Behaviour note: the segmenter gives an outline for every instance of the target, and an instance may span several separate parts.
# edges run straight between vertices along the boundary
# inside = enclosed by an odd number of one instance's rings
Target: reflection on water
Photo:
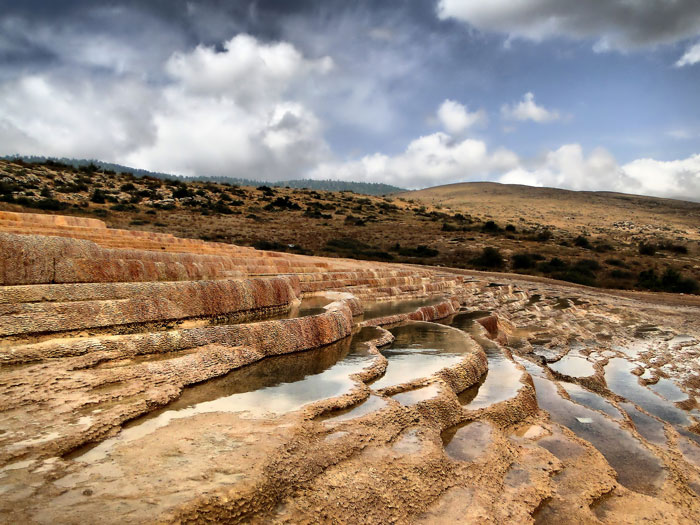
[[[549,365],[551,369],[561,374],[571,377],[585,377],[592,376],[595,372],[592,363],[582,357],[566,355],[558,361]]]
[[[687,415],[668,401],[655,394],[647,388],[639,384],[636,376],[630,372],[638,366],[622,358],[612,358],[605,367],[605,379],[610,390],[640,406],[650,413],[674,425],[686,426],[689,422]]]
[[[614,419],[622,419],[622,415],[617,408],[601,396],[585,389],[577,384],[562,382],[561,385],[566,391],[573,401],[589,408],[603,412]]]
[[[408,406],[436,397],[439,393],[439,388],[437,384],[433,384],[426,387],[416,389],[394,395],[392,398],[404,405]]]
[[[665,378],[659,378],[657,382],[647,386],[669,401],[674,402],[685,401],[689,396],[679,388],[672,380]]]
[[[289,311],[276,315],[264,318],[264,320],[268,320],[287,319],[317,315],[325,312],[324,307],[335,300],[322,296],[310,296],[302,299],[301,303],[293,306]]]
[[[487,448],[491,442],[491,437],[492,429],[491,425],[485,422],[478,421],[461,426],[456,426],[445,430],[442,434],[443,445],[448,456],[454,460],[470,462],[478,458]]]
[[[117,436],[107,440],[74,458],[80,461],[91,461],[101,458],[116,445],[134,440],[151,433],[173,420],[210,412],[246,412],[252,417],[274,416],[296,410],[312,402],[345,394],[355,386],[349,376],[364,369],[373,358],[364,342],[368,336],[361,331],[357,340],[347,338],[337,343],[319,349],[268,358],[233,371],[224,376],[185,389],[179,398],[161,409],[147,414],[127,424]]]
[[[427,377],[442,369],[459,363],[463,358],[463,354],[468,348],[468,340],[460,332],[438,324],[423,322],[408,322],[390,330],[396,338],[391,345],[382,349],[382,354],[388,359],[389,363],[385,375],[371,385],[373,389],[379,389]]]
[[[666,446],[666,439],[664,429],[664,425],[656,419],[641,412],[631,403],[621,403],[620,405],[631,419],[640,435],[650,442],[662,446]]]
[[[483,313],[488,316],[488,312],[471,312],[466,314],[455,315],[450,325],[469,333],[474,340],[484,349],[488,360],[488,370],[484,378],[477,384],[467,389],[458,396],[461,403],[471,409],[479,409],[514,397],[521,386],[520,380],[522,373],[514,363],[504,355],[498,345],[483,336],[475,323],[474,319],[484,317]]]
[[[371,394],[367,399],[351,408],[343,410],[331,412],[320,417],[318,419],[322,421],[334,422],[339,422],[354,419],[382,409],[388,405],[387,401],[381,397]]]
[[[433,306],[440,303],[445,302],[445,298],[441,296],[436,297],[432,297],[420,298],[416,299],[397,301],[383,301],[367,302],[363,303],[364,310],[363,319],[368,320],[393,315],[406,314],[411,313],[424,306]]]
[[[552,420],[567,427],[580,437],[588,441],[603,454],[607,461],[617,471],[619,483],[630,489],[647,494],[654,494],[663,482],[665,473],[661,462],[627,431],[601,414],[560,397],[553,382],[533,374],[532,378],[535,385],[538,405],[550,413]]]

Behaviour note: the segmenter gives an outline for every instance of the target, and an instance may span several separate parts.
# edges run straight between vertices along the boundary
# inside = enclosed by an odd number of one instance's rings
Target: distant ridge
[[[325,191],[350,191],[360,194],[373,195],[377,196],[406,191],[405,189],[387,184],[349,181],[304,179],[285,180],[273,182],[245,178],[214,176],[205,176],[189,177],[135,168],[118,164],[91,159],[58,158],[54,157],[11,155],[0,157],[0,159],[11,161],[20,159],[28,163],[42,163],[50,161],[75,167],[94,166],[102,170],[107,171],[130,173],[138,177],[146,176],[169,180],[200,181],[205,182],[226,183],[244,186],[258,186],[263,185],[281,187],[302,188]]]

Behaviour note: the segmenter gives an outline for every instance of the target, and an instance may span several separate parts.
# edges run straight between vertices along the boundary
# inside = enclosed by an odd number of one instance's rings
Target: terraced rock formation
[[[696,523],[700,521],[700,307],[694,299],[612,292],[511,275],[492,276],[463,270],[304,256],[113,229],[94,219],[7,213],[0,221],[0,523],[453,523]]]

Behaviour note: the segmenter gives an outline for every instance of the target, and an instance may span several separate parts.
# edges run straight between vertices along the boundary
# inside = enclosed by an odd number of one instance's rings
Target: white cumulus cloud
[[[672,161],[660,161],[652,159],[639,159],[620,166],[613,156],[603,148],[596,148],[586,157],[580,144],[568,144],[546,154],[543,160],[528,167],[521,165],[499,177],[498,181],[504,183],[563,188],[575,190],[599,191],[603,190],[664,197],[696,200],[700,201],[700,155],[694,155],[684,159]]]
[[[699,42],[688,48],[684,55],[675,63],[676,67],[682,67],[696,64],[700,62],[700,42]]]
[[[485,124],[488,119],[485,111],[481,109],[473,112],[469,112],[466,106],[458,102],[447,99],[439,107],[437,113],[437,117],[446,131],[452,134],[459,134],[477,124]]]
[[[526,121],[530,120],[539,123],[545,123],[555,121],[560,119],[560,115],[558,111],[554,110],[549,110],[542,106],[536,104],[534,95],[531,91],[524,95],[522,100],[516,103],[503,105],[501,108],[501,113],[503,117],[509,120]]]
[[[446,133],[439,132],[417,138],[409,143],[405,151],[395,156],[390,156],[379,153],[368,155],[353,161],[324,163],[311,172],[311,178],[352,180],[372,182],[383,182],[406,188],[416,188],[467,180],[483,180],[491,178],[496,174],[515,168],[518,164],[518,157],[513,152],[501,148],[490,152],[485,142],[473,139],[456,140]]]
[[[237,176],[266,180],[299,177],[330,155],[319,120],[314,113],[295,97],[295,85],[329,72],[334,65],[330,57],[310,61],[289,43],[263,43],[250,35],[240,34],[223,44],[221,52],[212,47],[199,46],[189,52],[172,54],[162,65],[165,75],[163,82],[151,83],[139,76],[124,75],[100,81],[87,77],[79,80],[53,72],[40,75],[26,75],[0,85],[0,154],[32,154],[95,158],[126,163],[145,169],[189,175]]]

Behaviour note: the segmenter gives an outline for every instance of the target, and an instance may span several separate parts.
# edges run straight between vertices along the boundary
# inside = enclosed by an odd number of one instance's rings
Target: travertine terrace
[[[0,212],[0,523],[313,523],[550,523],[699,523],[700,517],[700,411],[700,306],[690,297],[612,292],[511,275],[492,275],[461,270],[292,255],[142,232],[110,229],[96,219]],[[401,360],[420,354],[423,363],[445,363],[426,371]]]

